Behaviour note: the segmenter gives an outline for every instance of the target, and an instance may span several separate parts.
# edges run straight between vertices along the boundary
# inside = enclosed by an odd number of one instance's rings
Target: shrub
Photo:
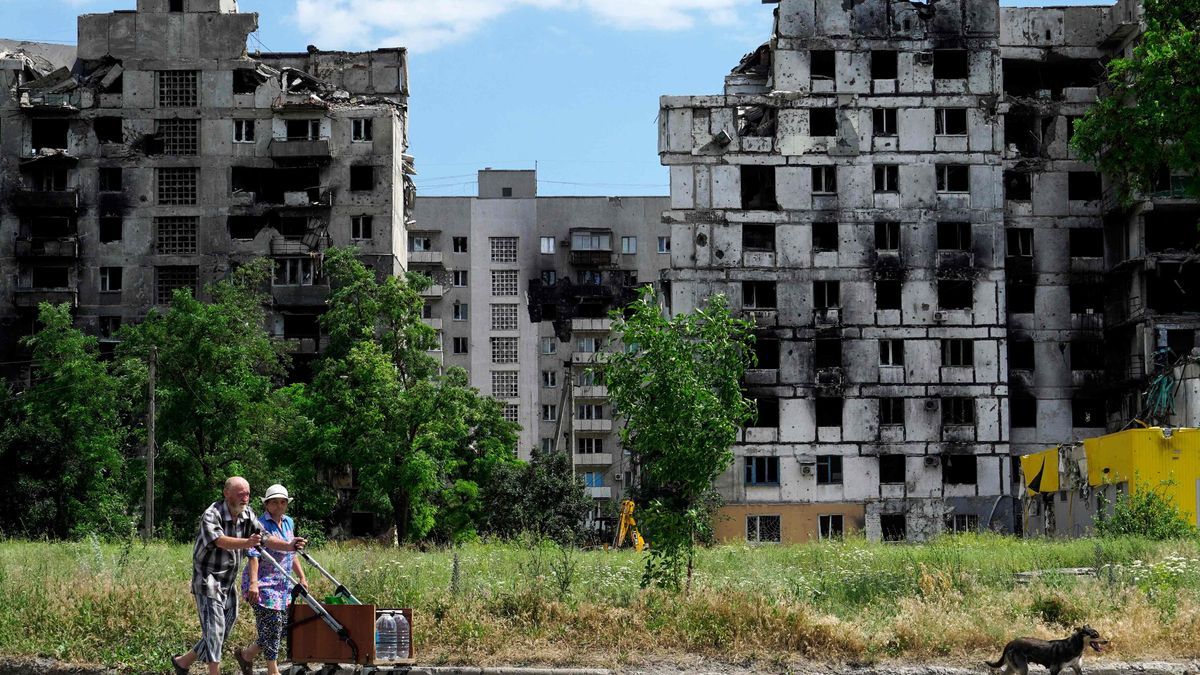
[[[1142,489],[1135,492],[1120,494],[1114,503],[1111,515],[1105,515],[1104,510],[1097,516],[1096,533],[1103,537],[1135,536],[1155,540],[1168,540],[1194,537],[1197,533],[1195,526],[1188,522],[1177,506],[1160,491],[1163,487],[1171,486],[1172,482],[1163,482],[1158,489]]]

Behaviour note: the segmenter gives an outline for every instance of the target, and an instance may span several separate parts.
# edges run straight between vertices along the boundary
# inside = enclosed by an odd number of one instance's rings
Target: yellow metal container
[[[1189,522],[1198,523],[1197,515],[1200,508],[1200,429],[1189,428],[1164,431],[1160,428],[1143,428],[1123,431],[1083,441],[1087,457],[1088,484],[1094,487],[1128,482],[1130,494],[1142,489],[1157,490],[1177,505]]]

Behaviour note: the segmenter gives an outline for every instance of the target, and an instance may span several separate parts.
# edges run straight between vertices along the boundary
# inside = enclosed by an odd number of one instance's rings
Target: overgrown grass
[[[1159,543],[1137,540],[1024,541],[994,536],[958,536],[919,546],[869,544],[860,540],[792,546],[727,546],[701,550],[691,594],[677,597],[639,589],[643,557],[628,551],[566,551],[547,544],[480,544],[442,551],[330,545],[312,553],[362,600],[385,606],[412,606],[416,609],[415,638],[419,660],[426,663],[612,665],[696,654],[738,662],[774,663],[814,657],[861,661],[892,658],[960,660],[994,657],[1002,643],[1019,634],[1058,636],[1087,621],[1113,642],[1112,658],[1196,658],[1200,653],[1200,545],[1193,541]],[[199,634],[189,590],[190,546],[156,544],[47,543],[8,541],[0,543],[0,654],[41,655],[82,662],[98,662],[134,670],[160,670],[168,655],[184,650]],[[1026,585],[1015,583],[1016,572],[1072,567],[1099,568],[1095,578],[1047,574]],[[253,622],[244,614],[234,636],[240,644],[252,640]],[[310,578],[318,595],[332,591],[312,570]]]

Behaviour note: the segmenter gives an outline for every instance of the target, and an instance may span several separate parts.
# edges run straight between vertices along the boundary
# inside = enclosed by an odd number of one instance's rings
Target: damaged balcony
[[[571,242],[570,261],[573,265],[590,267],[611,265],[613,256],[612,245],[612,230],[570,230]]]
[[[79,245],[78,238],[73,236],[51,238],[27,236],[18,236],[15,243],[15,255],[19,258],[77,258],[79,254]]]
[[[271,141],[269,148],[269,153],[272,158],[285,160],[296,159],[314,159],[329,160],[332,156],[329,141],[325,139],[280,139],[276,138]]]
[[[938,250],[937,255],[937,276],[941,279],[960,279],[974,276],[975,258],[973,251],[955,250]]]
[[[73,309],[78,307],[78,289],[67,285],[54,287],[48,286],[37,286],[15,289],[13,299],[14,306],[18,308],[36,310],[42,302],[54,305],[67,304]]]
[[[41,190],[19,189],[13,193],[13,207],[20,210],[41,211],[51,210],[56,211],[79,211],[79,194],[77,190]]]

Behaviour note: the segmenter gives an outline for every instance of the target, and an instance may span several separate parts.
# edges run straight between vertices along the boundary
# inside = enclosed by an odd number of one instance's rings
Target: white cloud
[[[503,15],[520,8],[531,7],[545,10],[586,12],[600,22],[623,29],[660,30],[687,30],[701,23],[731,26],[737,24],[736,6],[740,0],[297,0],[296,20],[301,30],[316,44],[325,49],[363,49],[384,46],[404,46],[415,52],[427,52],[466,39]]]

